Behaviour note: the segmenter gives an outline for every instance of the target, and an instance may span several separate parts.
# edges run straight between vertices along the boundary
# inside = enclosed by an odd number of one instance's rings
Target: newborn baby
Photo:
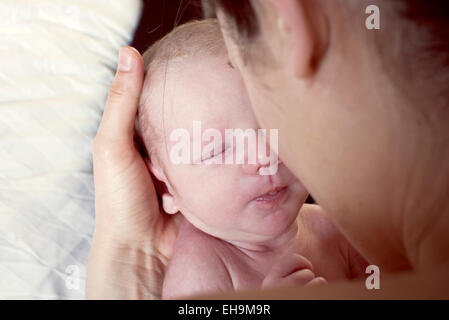
[[[189,295],[209,292],[274,286],[287,284],[310,285],[356,277],[364,274],[366,263],[337,230],[318,206],[304,204],[308,194],[304,187],[279,160],[275,174],[261,175],[261,169],[271,164],[266,162],[223,164],[210,163],[209,159],[224,158],[232,147],[223,142],[217,142],[215,148],[188,163],[174,163],[172,149],[179,142],[170,135],[180,128],[190,135],[188,143],[206,145],[204,138],[194,142],[193,123],[198,120],[204,128],[217,128],[224,138],[225,129],[258,129],[258,124],[250,106],[240,75],[229,63],[218,24],[213,19],[181,25],[144,53],[146,76],[136,124],[136,128],[148,155],[146,161],[149,169],[160,183],[156,185],[164,210],[169,214],[182,214],[183,218],[174,250],[163,284],[163,298],[177,298]]]

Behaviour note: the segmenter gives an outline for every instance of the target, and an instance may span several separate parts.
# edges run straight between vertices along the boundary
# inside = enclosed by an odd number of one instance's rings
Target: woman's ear
[[[180,211],[177,205],[174,198],[170,191],[168,191],[172,189],[168,180],[165,174],[161,168],[157,165],[151,162],[151,160],[147,157],[143,158],[148,169],[156,179],[155,184],[156,191],[161,197],[162,201],[162,205],[165,212],[169,214],[175,214]]]
[[[288,65],[291,65],[296,77],[302,78],[311,76],[317,70],[327,48],[329,39],[328,22],[324,10],[316,0],[271,0],[271,4],[276,13],[273,19],[277,19],[276,26],[277,32],[281,37],[281,43],[284,45],[282,58],[287,60]]]

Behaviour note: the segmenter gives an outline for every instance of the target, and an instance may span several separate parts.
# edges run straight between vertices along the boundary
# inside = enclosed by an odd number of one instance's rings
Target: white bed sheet
[[[119,48],[131,41],[143,6],[140,0],[1,0],[0,6],[0,299],[84,299],[85,271],[93,230],[94,213],[91,145],[99,123],[110,83],[114,75]]]

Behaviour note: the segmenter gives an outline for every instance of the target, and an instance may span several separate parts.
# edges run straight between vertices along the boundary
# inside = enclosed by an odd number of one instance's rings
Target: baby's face
[[[193,131],[193,121],[200,121],[202,130],[213,128],[221,132],[224,141],[216,141],[219,152],[211,157],[224,157],[231,147],[225,143],[225,129],[254,129],[257,133],[258,126],[247,97],[244,86],[237,71],[230,66],[226,57],[204,57],[190,60],[169,68],[164,75],[155,76],[150,85],[148,99],[149,103],[157,105],[160,111],[159,127],[163,134],[163,141],[156,147],[160,164],[154,163],[155,176],[167,183],[169,193],[162,200],[170,203],[172,213],[178,209],[194,225],[202,231],[227,241],[259,243],[269,240],[281,234],[294,220],[307,195],[306,189],[280,161],[276,174],[270,175],[259,175],[262,164],[249,164],[246,158],[243,164],[204,164],[205,159],[211,159],[210,155],[201,155],[200,159],[195,159],[192,150],[195,143],[205,146],[214,140],[202,141],[201,137],[195,137]],[[175,164],[170,157],[170,151],[180,140],[170,141],[170,133],[179,128],[187,130],[190,135],[191,161],[198,160],[201,164]]]

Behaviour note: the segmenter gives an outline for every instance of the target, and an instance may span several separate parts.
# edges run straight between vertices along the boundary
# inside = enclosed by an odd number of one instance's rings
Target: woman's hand
[[[134,125],[144,77],[143,62],[139,53],[133,48],[127,47],[121,49],[118,69],[111,87],[101,123],[93,144],[93,156],[95,191],[95,230],[87,269],[86,290],[86,297],[96,299],[159,298],[166,266],[171,255],[178,228],[178,224],[173,217],[163,213],[159,207],[153,183],[146,166],[134,143]]]

